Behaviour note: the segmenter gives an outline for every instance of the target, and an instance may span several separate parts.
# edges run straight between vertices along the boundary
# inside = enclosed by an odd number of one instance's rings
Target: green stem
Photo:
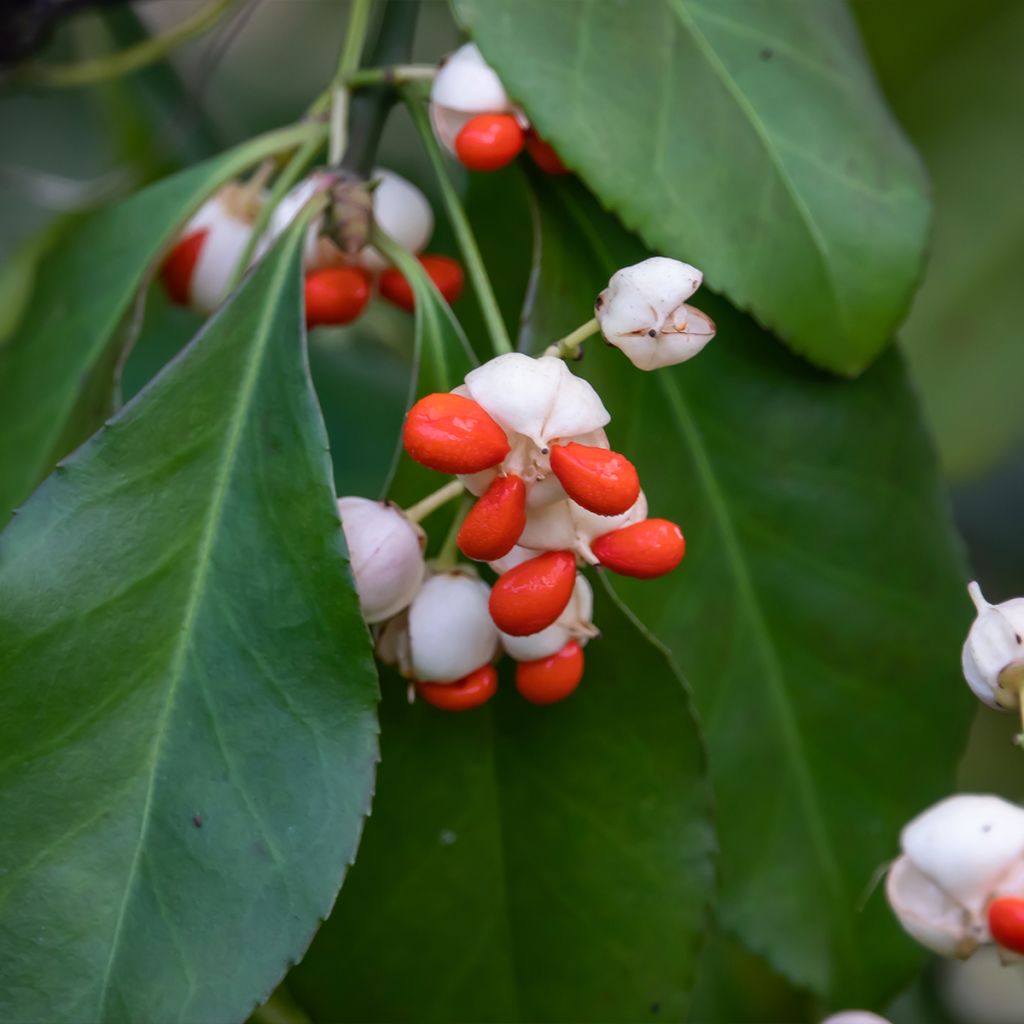
[[[333,79],[330,126],[329,165],[337,164],[344,154],[345,147],[350,93],[347,79],[358,69],[360,58],[366,41],[372,0],[352,0],[345,37],[336,73]]]
[[[257,246],[265,231],[274,211],[284,196],[300,178],[322,148],[327,133],[326,126],[320,125],[320,131],[310,137],[297,149],[276,178],[271,188],[266,202],[262,205],[254,223],[250,237],[235,267],[229,288],[234,289],[244,275],[251,262]]]
[[[105,81],[140,69],[161,59],[187,40],[208,30],[229,10],[235,0],[211,0],[213,1],[163,34],[152,37],[116,53],[69,64],[30,63],[15,69],[10,79],[18,84],[56,88],[83,86]]]
[[[440,570],[453,568],[458,564],[459,556],[457,541],[459,531],[472,505],[472,501],[468,493],[464,497],[457,510],[443,544],[434,563],[435,567]]]
[[[437,178],[447,213],[455,233],[464,262],[478,299],[495,355],[512,352],[513,348],[476,240],[471,227],[420,99],[407,89],[404,93],[405,102],[426,149]]]
[[[360,89],[349,101],[348,140],[341,167],[364,179],[371,173],[385,122],[396,97],[395,90],[384,83]],[[387,0],[380,21],[380,30],[368,60],[370,66],[405,65],[410,60],[420,4],[409,0]]]
[[[555,342],[545,350],[544,355],[553,356],[568,360],[578,358],[582,344],[587,339],[601,330],[599,322],[596,318],[592,318],[569,334]]]
[[[418,523],[450,501],[463,494],[464,486],[460,480],[455,479],[422,499],[405,510],[404,514],[410,521]]]
[[[417,65],[393,65],[382,67],[368,67],[357,70],[344,80],[353,89],[382,85],[396,87],[415,82],[432,81],[437,72],[437,65]]]

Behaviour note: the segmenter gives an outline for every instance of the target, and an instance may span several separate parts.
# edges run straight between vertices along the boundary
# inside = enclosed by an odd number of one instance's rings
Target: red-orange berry
[[[421,265],[447,303],[451,305],[460,297],[465,279],[459,261],[447,256],[436,254],[428,254],[418,258]],[[415,294],[409,282],[397,268],[392,267],[382,271],[379,280],[379,290],[381,297],[408,312],[413,312],[415,307]]]
[[[460,711],[472,709],[485,703],[496,693],[498,681],[497,670],[491,665],[485,665],[459,680],[451,683],[423,682],[416,681],[415,685],[418,695],[428,703],[438,708],[449,711]]]
[[[1017,897],[1004,897],[995,900],[989,905],[988,912],[989,929],[995,942],[1007,949],[1024,955],[1024,899]]]
[[[477,402],[465,397],[448,393],[435,393],[418,400],[407,415],[403,430],[403,443],[407,452],[415,461],[441,472],[455,474],[471,474],[497,465],[508,454],[510,447],[505,432]]]
[[[304,289],[307,328],[322,325],[343,325],[354,321],[365,309],[371,294],[371,280],[367,271],[357,267],[333,267],[312,272],[306,275]]]
[[[528,153],[540,170],[551,175],[563,175],[571,173],[561,160],[557,153],[552,146],[537,135],[533,130],[529,129],[525,135],[525,146]]]
[[[576,576],[576,558],[570,551],[550,551],[523,562],[501,575],[491,590],[489,605],[492,618],[500,630],[513,636],[526,636],[540,631],[553,623],[567,606],[572,594]]]
[[[509,164],[522,150],[524,143],[524,132],[515,117],[507,114],[482,114],[468,120],[455,139],[455,151],[461,163],[471,171],[495,171]]]
[[[581,681],[584,669],[584,656],[580,644],[572,639],[556,653],[546,658],[518,663],[516,671],[516,686],[519,693],[528,701],[535,704],[549,704],[563,700],[575,690]]]
[[[621,575],[645,579],[660,576],[674,569],[681,561],[685,552],[685,540],[678,525],[663,519],[648,519],[602,535],[592,542],[591,549],[601,565]]]
[[[578,504],[594,514],[607,516],[620,515],[633,506],[639,496],[640,484],[637,472],[631,462],[615,451],[574,443],[556,446],[551,449],[551,468],[568,495]]]
[[[177,305],[186,306],[190,305],[190,292],[192,276],[202,247],[209,233],[209,229],[204,228],[183,238],[174,246],[161,267],[160,272],[161,279],[170,301]]]
[[[526,488],[522,479],[517,475],[498,476],[474,505],[467,516],[458,533],[457,542],[460,549],[467,557],[482,561],[493,561],[506,555],[518,540],[526,524]]]

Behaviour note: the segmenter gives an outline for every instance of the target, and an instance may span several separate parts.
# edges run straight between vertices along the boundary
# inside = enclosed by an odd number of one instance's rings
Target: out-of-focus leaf
[[[669,650],[692,684],[708,742],[722,850],[720,923],[785,976],[841,1005],[880,1005],[910,979],[921,953],[898,927],[878,891],[861,907],[874,872],[897,851],[899,829],[910,816],[949,791],[973,710],[959,673],[959,649],[969,618],[959,556],[933,459],[899,358],[890,354],[858,382],[838,382],[799,364],[726,304],[702,292],[693,301],[718,321],[719,335],[697,359],[676,368],[643,374],[598,339],[588,342],[580,370],[594,383],[611,412],[610,443],[636,462],[654,514],[681,522],[690,546],[682,568],[658,581],[615,580],[615,588]],[[614,268],[641,257],[637,244],[577,186],[539,183],[544,237],[536,304],[526,324],[538,348],[588,316],[595,295]]]
[[[297,141],[311,130],[309,126],[298,126],[261,136],[221,156],[162,181],[122,203],[90,215],[40,262],[28,311],[17,333],[0,350],[0,524],[6,519],[7,512],[25,498],[58,459],[91,434],[111,411],[114,393],[114,371],[122,353],[123,329],[141,285],[178,227],[210,191],[264,157]]]
[[[855,26],[841,0],[780,0],[776,2],[661,0],[632,3],[532,0],[453,0],[453,5],[512,94],[523,102],[530,118],[599,197],[654,248],[701,266],[710,282],[816,364],[844,374],[858,374],[882,351],[905,311],[920,270],[929,213],[925,181],[919,162],[883,103],[863,54]]]
[[[926,160],[934,184],[936,219],[932,251],[925,278],[901,335],[948,475],[956,479],[978,477],[1024,438],[1024,339],[1020,285],[1024,272],[1024,202],[1021,197],[1020,169],[1024,164],[1024,134],[1021,130],[1024,66],[1019,57],[1024,43],[1024,6],[986,3],[965,8],[965,23],[920,60],[892,89],[893,101]],[[930,21],[932,5],[916,0],[903,6],[916,24]],[[891,25],[867,19],[885,53]]]
[[[300,231],[293,232],[266,258],[180,358],[88,444],[58,467],[0,537],[0,902],[0,1019],[12,1024],[242,1019],[272,989],[330,909],[368,811],[377,752],[376,680],[367,637],[346,565],[322,423],[308,377],[301,320]]]
[[[400,247],[392,245],[385,253],[409,281],[415,297],[415,317],[413,362],[406,408],[425,394],[448,391],[461,384],[466,374],[477,362],[459,323],[418,260]],[[407,506],[446,481],[444,477],[402,456],[400,431],[396,431],[396,438],[387,485],[388,497]]]
[[[539,708],[522,702],[506,678],[496,699],[484,709],[456,716],[406,699],[402,680],[384,679],[381,765],[376,800],[358,860],[333,912],[289,984],[316,1021],[667,1021],[683,1019],[713,883],[713,841],[702,751],[684,689],[662,653],[599,586],[596,617],[603,635],[587,647],[587,674],[578,692],[562,704]]]

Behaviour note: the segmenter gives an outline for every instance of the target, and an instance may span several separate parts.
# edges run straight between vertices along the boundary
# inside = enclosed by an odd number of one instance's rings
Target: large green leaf
[[[841,0],[720,0],[714,4],[683,0],[590,3],[585,0],[452,0],[482,50],[541,131],[602,200],[655,249],[700,265],[712,284],[818,365],[846,374],[859,373],[883,349],[906,308],[920,268],[928,217],[925,183],[918,161],[885,108],[867,67],[855,28]]]
[[[663,655],[599,587],[596,618],[603,635],[587,647],[587,674],[578,692],[563,704],[540,708],[522,702],[506,678],[494,703],[478,711],[454,716],[406,699],[404,683],[395,677],[385,679],[382,730],[383,757],[375,803],[359,859],[332,915],[290,980],[292,989],[316,1021],[616,1021],[679,1020],[683,1017],[713,882],[711,831],[703,755],[684,689]]]
[[[901,336],[948,474],[959,479],[983,474],[1024,439],[1024,403],[1021,399],[1021,382],[1024,378],[1024,347],[1021,343],[1020,281],[1024,275],[1024,206],[1020,198],[1020,168],[1024,162],[1024,133],[1020,132],[1024,65],[1018,58],[1024,39],[1024,6],[987,3],[958,7],[964,25],[954,25],[929,51],[890,70],[899,77],[892,87],[892,99],[928,164],[935,190],[936,220],[931,257],[924,280]],[[890,18],[874,20],[883,8],[868,3],[862,7],[873,31],[868,38],[884,48],[892,46]],[[932,18],[932,4],[917,1],[899,5],[916,27]],[[1000,68],[999,88],[992,88],[991,68]]]
[[[0,537],[0,992],[0,1018],[6,1022],[237,1021],[268,994],[331,907],[368,810],[377,753],[375,673],[344,556],[322,423],[308,378],[301,319],[299,233],[293,232],[256,270],[180,358],[43,484]]]
[[[720,922],[791,979],[845,1005],[878,1004],[908,979],[919,953],[900,931],[878,892],[860,909],[873,874],[897,849],[899,827],[913,814],[949,790],[973,709],[959,673],[959,648],[969,617],[958,554],[934,464],[899,358],[891,353],[860,381],[839,383],[800,364],[724,303],[702,292],[695,301],[718,321],[719,335],[697,360],[649,374],[634,370],[617,351],[591,340],[581,366],[612,412],[611,443],[637,463],[654,514],[681,522],[690,546],[682,569],[656,582],[616,581],[615,588],[662,641],[691,681],[706,734],[717,800],[722,858]],[[640,257],[637,245],[576,186],[540,184],[543,243],[536,299],[525,326],[534,347],[545,344],[588,315],[594,296],[615,267]]]
[[[59,459],[98,428],[113,407],[116,368],[131,328],[132,304],[157,258],[173,237],[174,232],[208,193],[262,158],[305,138],[316,126],[301,125],[257,138],[219,157],[164,180],[124,202],[91,215],[47,254],[36,272],[36,286],[24,321],[17,333],[0,348],[0,523],[6,522],[7,512],[24,499]]]

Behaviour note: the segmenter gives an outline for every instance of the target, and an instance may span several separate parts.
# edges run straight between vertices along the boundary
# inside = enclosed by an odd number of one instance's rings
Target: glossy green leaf
[[[46,256],[36,272],[37,284],[21,329],[0,349],[0,524],[6,520],[7,512],[21,502],[58,460],[97,429],[113,407],[116,370],[130,326],[133,303],[153,265],[172,238],[176,229],[212,190],[266,156],[299,141],[313,129],[304,125],[261,136],[219,157],[164,180],[123,202],[92,214]]]
[[[268,256],[183,354],[111,422],[46,480],[0,537],[0,935],[0,1019],[11,1024],[162,1021],[238,1021],[267,994],[304,949],[335,897],[368,811],[377,752],[375,671],[344,557],[322,422],[309,381],[301,318],[299,232],[295,231]]]
[[[455,716],[406,699],[403,680],[384,679],[381,764],[377,795],[359,859],[333,913],[289,983],[315,1021],[634,1021],[683,1019],[713,882],[713,840],[702,750],[685,691],[665,658],[599,586],[596,618],[603,635],[587,647],[587,672],[578,692],[562,704],[539,708],[521,701],[507,677],[497,698],[485,708]]]
[[[855,27],[841,0],[718,1],[646,0],[641,3],[590,3],[583,0],[453,0],[454,8],[531,119],[598,196],[657,251],[695,263],[706,272],[707,281],[784,338],[793,349],[821,366],[846,374],[857,374],[882,351],[904,313],[919,273],[928,220],[927,190],[919,163],[881,100],[863,55]]]
[[[980,476],[1024,439],[1022,312],[1019,284],[1024,276],[1024,205],[1020,197],[1020,168],[1024,163],[1024,133],[1020,131],[1024,90],[1024,64],[1018,59],[1024,35],[1024,6],[987,3],[960,8],[960,17],[970,24],[958,25],[909,66],[909,74],[894,66],[893,101],[927,162],[936,198],[936,219],[931,256],[921,288],[901,334],[947,474],[958,479]],[[899,6],[916,25],[931,19],[932,5],[919,0]],[[892,31],[889,23],[874,24],[869,43]],[[999,88],[992,88],[991,68],[1000,68]]]
[[[949,791],[973,708],[959,672],[959,648],[970,617],[958,552],[934,463],[900,360],[891,353],[858,382],[839,382],[809,369],[774,345],[747,319],[703,290],[693,301],[718,321],[719,335],[697,359],[668,370],[643,374],[598,338],[587,343],[580,371],[593,381],[611,413],[610,441],[637,464],[654,515],[681,522],[689,549],[681,569],[655,582],[615,580],[615,588],[669,649],[691,684],[708,742],[722,849],[720,923],[790,979],[844,1005],[878,1005],[907,982],[921,954],[899,929],[877,890],[862,909],[873,875],[898,849],[898,831],[909,817]],[[584,320],[610,271],[643,255],[636,244],[577,185],[540,183],[543,244],[535,302],[525,325],[534,349]]]

